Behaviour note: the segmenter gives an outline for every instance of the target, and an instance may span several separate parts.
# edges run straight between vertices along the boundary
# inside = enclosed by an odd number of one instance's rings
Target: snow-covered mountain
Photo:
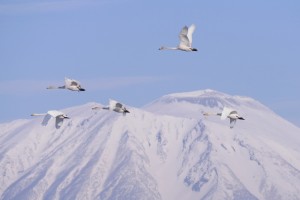
[[[91,109],[97,103],[91,103],[63,110],[71,119],[65,121],[60,129],[55,128],[53,118],[46,127],[41,125],[42,117],[33,118],[28,120],[18,120],[0,125],[0,199],[99,199],[103,200],[126,199],[130,200],[157,199],[169,200],[180,199],[188,200],[213,199],[300,199],[300,129],[280,117],[259,102],[247,97],[232,96],[211,90],[166,95],[140,109],[128,106],[130,113],[126,116],[106,110],[95,111]],[[237,122],[233,129],[229,129],[229,121],[221,121],[218,116],[203,117],[202,112],[220,112],[223,106],[234,107],[246,120]]]

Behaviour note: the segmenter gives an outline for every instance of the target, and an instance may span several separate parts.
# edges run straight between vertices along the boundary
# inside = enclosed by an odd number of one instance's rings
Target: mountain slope
[[[210,157],[217,166],[219,174],[231,175],[229,180],[218,179],[224,181],[224,187],[220,181],[219,183],[221,193],[227,190],[228,184],[233,188],[238,187],[232,182],[239,182],[250,192],[260,199],[299,199],[297,192],[300,190],[294,186],[299,180],[300,158],[299,154],[300,134],[299,128],[295,126],[278,116],[268,108],[256,101],[248,97],[232,96],[212,90],[205,90],[186,93],[180,93],[167,95],[146,106],[145,109],[152,112],[177,116],[191,117],[197,119],[202,119],[205,126],[205,132],[213,146]],[[229,121],[221,121],[219,117],[215,116],[207,117],[203,118],[200,113],[204,112],[220,112],[223,106],[233,107],[247,120],[243,121],[238,121],[233,130],[229,129]],[[229,199],[234,198],[233,194]]]
[[[65,121],[60,129],[56,129],[52,120],[46,127],[40,125],[42,119],[40,117],[28,120],[17,120],[10,123],[0,124],[0,193],[2,199],[62,199],[208,199],[299,199],[298,194],[300,190],[297,186],[300,182],[299,129],[283,119],[258,102],[250,98],[233,96],[210,90],[166,95],[141,109],[129,107],[130,113],[125,116],[104,110],[96,112],[90,109],[96,104],[92,103],[63,110],[72,118]],[[237,122],[234,128],[230,130],[228,121],[222,121],[216,116],[203,118],[201,111],[218,112],[224,106],[234,107],[246,120]]]

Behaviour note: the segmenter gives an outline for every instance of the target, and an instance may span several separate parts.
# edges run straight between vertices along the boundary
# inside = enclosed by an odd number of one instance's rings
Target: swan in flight
[[[126,114],[126,113],[130,113],[123,104],[120,103],[114,100],[110,99],[109,101],[109,105],[105,107],[101,107],[97,106],[92,108],[93,109],[102,109],[100,108],[107,110],[111,110],[119,113],[123,113],[124,117]]]
[[[236,122],[236,120],[245,120],[244,118],[239,116],[237,112],[237,111],[234,110],[230,108],[226,107],[224,107],[222,113],[216,113],[215,115],[221,116],[221,120],[226,120],[224,119],[229,118],[230,120],[230,128],[233,128]],[[206,116],[213,115],[215,114],[207,113],[204,113],[202,114]]]
[[[46,88],[49,89],[68,89],[72,91],[84,91],[86,90],[82,88],[79,81],[77,81],[73,79],[65,78],[65,84],[66,85],[57,87],[55,86],[50,86]]]
[[[31,114],[31,116],[45,116],[43,120],[42,125],[45,126],[49,123],[48,122],[51,118],[51,117],[55,118],[55,125],[58,130],[60,128],[62,124],[64,119],[69,119],[69,117],[65,114],[59,111],[55,110],[51,110],[46,113],[39,114],[33,113],[35,114]]]
[[[192,51],[197,51],[197,49],[196,48],[192,48],[192,35],[196,27],[193,23],[189,28],[186,26],[183,27],[179,35],[180,42],[178,46],[176,47],[165,47],[163,46],[158,49],[160,50],[180,50],[189,52]]]

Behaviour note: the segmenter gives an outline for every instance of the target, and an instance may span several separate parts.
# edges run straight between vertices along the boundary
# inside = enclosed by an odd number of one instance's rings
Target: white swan
[[[189,28],[186,26],[183,27],[179,35],[180,42],[178,46],[176,47],[165,47],[163,46],[158,49],[160,50],[175,50],[190,51],[197,51],[197,49],[196,48],[192,48],[192,35],[196,27],[193,23]]]
[[[65,84],[66,85],[57,87],[55,86],[50,86],[46,88],[49,89],[68,89],[72,91],[84,91],[86,90],[82,88],[79,81],[77,81],[73,79],[65,78]]]
[[[105,107],[101,107],[97,106],[92,108],[93,109],[102,109],[111,110],[119,113],[123,113],[123,115],[126,115],[126,113],[130,113],[123,104],[120,103],[114,100],[110,99],[109,100],[109,105]]]
[[[51,110],[46,113],[39,114],[33,113],[35,114],[31,114],[31,116],[45,116],[42,123],[43,126],[46,126],[51,117],[55,118],[55,125],[57,129],[61,127],[62,124],[64,119],[69,119],[69,117],[65,114],[60,111],[55,110]]]
[[[237,112],[237,111],[234,110],[230,108],[226,107],[224,107],[222,113],[216,113],[215,115],[221,116],[221,120],[226,120],[224,119],[229,118],[230,120],[230,128],[233,128],[235,124],[237,119],[240,120],[245,120],[244,118],[239,116]],[[206,116],[213,115],[215,114],[207,113],[204,113],[202,114]]]

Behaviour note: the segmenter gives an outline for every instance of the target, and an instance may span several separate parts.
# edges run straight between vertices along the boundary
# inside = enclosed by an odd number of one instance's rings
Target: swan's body
[[[230,128],[233,128],[236,122],[236,120],[245,120],[244,118],[239,116],[237,112],[237,111],[234,110],[230,108],[224,107],[222,113],[216,113],[215,115],[221,116],[221,120],[226,120],[224,119],[229,118],[230,120]],[[210,115],[214,115],[210,113],[203,113],[203,115],[207,116]]]
[[[126,115],[126,113],[130,113],[123,104],[120,103],[114,100],[109,99],[111,100],[109,100],[109,105],[105,107],[98,107],[98,106],[91,108],[94,109],[99,109],[101,108],[107,110],[111,110],[119,113],[123,113],[123,115]]]
[[[55,118],[55,125],[57,129],[61,127],[62,124],[64,119],[69,119],[69,117],[65,114],[59,111],[55,110],[51,110],[46,113],[39,114],[33,113],[35,114],[31,114],[31,116],[45,116],[43,120],[42,125],[45,126],[49,123],[48,122],[51,118],[51,117]]]
[[[180,50],[189,52],[192,51],[197,51],[197,49],[196,48],[192,48],[192,35],[196,27],[193,23],[189,28],[186,26],[183,27],[179,35],[179,39],[180,41],[179,45],[176,47],[165,47],[163,46],[158,49],[160,50]]]
[[[73,79],[65,78],[65,84],[66,85],[57,87],[55,86],[50,86],[46,88],[49,89],[68,89],[72,91],[84,91],[86,90],[82,88],[79,81],[77,81]]]

